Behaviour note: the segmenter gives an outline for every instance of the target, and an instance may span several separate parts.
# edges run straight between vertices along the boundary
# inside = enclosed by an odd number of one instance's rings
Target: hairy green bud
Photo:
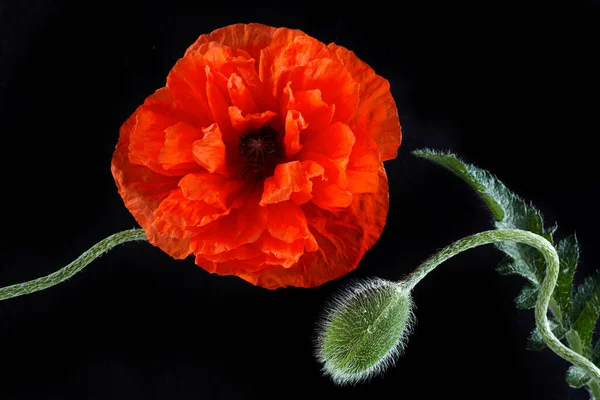
[[[354,384],[384,372],[389,366],[393,365],[403,349],[413,321],[412,304],[409,292],[401,284],[381,279],[373,279],[356,283],[339,293],[326,308],[318,325],[317,346],[316,356],[323,365],[323,372],[339,385]]]

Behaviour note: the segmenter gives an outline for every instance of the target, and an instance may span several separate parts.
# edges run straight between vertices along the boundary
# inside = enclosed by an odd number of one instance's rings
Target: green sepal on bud
[[[334,297],[324,312],[318,325],[317,348],[316,356],[323,365],[323,372],[339,385],[355,384],[382,373],[396,361],[405,346],[407,337],[413,323],[412,303],[409,291],[400,283],[379,279],[372,279],[354,283]]]

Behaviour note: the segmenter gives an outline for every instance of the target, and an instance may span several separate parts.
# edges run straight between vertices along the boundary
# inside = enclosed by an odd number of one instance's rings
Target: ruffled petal
[[[201,35],[186,51],[185,55],[196,54],[204,54],[207,49],[207,45],[211,42],[217,42],[229,47],[243,49],[249,53],[251,57],[257,60],[259,59],[261,50],[270,44],[276,28],[256,23],[244,24],[240,23],[224,27],[216,30],[208,34]]]
[[[321,91],[318,89],[303,91],[292,91],[291,86],[291,82],[288,82],[286,86],[283,90],[282,102],[282,114],[285,115],[291,110],[297,111],[301,113],[307,125],[305,135],[307,136],[314,135],[318,135],[329,126],[335,113],[335,105],[329,105],[322,100]]]
[[[347,207],[352,203],[353,199],[352,193],[336,184],[334,184],[321,180],[314,180],[313,184],[312,197],[311,199],[314,204],[323,209],[332,211],[336,211]]]
[[[260,113],[252,113],[244,115],[238,107],[232,106],[228,110],[231,125],[238,134],[244,134],[254,130],[258,130],[270,121],[276,114],[271,111],[267,111]]]
[[[349,158],[349,163],[346,170],[347,182],[347,189],[353,193],[373,193],[378,190],[379,180],[379,161],[380,157],[378,147],[374,140],[370,139],[364,139],[357,141],[353,147],[352,152]]]
[[[226,275],[246,276],[247,274],[262,273],[274,268],[290,268],[307,252],[312,252],[317,250],[316,240],[308,228],[305,217],[300,207],[294,203],[288,201],[265,207],[266,228],[257,240],[249,243],[245,243],[226,251],[206,251],[196,257],[196,262],[210,272]]]
[[[204,255],[200,254],[196,256],[196,264],[200,266],[208,272],[224,276],[235,275],[241,277],[251,277],[256,274],[264,272],[269,269],[280,268],[282,261],[274,255],[265,253],[261,250],[257,243],[253,243],[248,245],[244,245],[233,250],[213,255]],[[256,252],[258,255],[254,257],[247,257]]]
[[[228,86],[227,85],[230,98],[233,106],[235,106],[245,113],[254,113],[258,112],[258,107],[252,95],[246,86],[242,78],[238,74],[234,73],[229,76]]]
[[[274,31],[271,41],[268,46],[261,50],[260,57],[259,68],[258,66],[260,80],[272,89],[272,96],[277,96],[279,76],[284,68],[281,62],[283,55],[283,50],[299,36],[305,36],[306,34],[299,30],[293,30],[285,28],[279,28]]]
[[[155,211],[164,199],[168,197],[170,193],[177,190],[177,184],[179,177],[166,176],[155,172],[144,166],[136,165],[131,163],[128,156],[130,143],[130,134],[135,126],[136,114],[134,113],[121,127],[119,140],[112,158],[111,169],[119,193],[123,200],[125,205],[139,224],[145,230],[150,243],[161,248],[169,249],[168,253],[175,258],[184,258],[190,253],[188,240],[161,236],[152,226]]]
[[[306,248],[310,251],[316,250],[316,243],[313,236],[309,230],[304,213],[300,206],[291,201],[285,201],[273,204],[266,205],[267,219],[267,223],[266,227],[267,231],[273,238],[278,239],[286,243],[291,244],[300,239],[306,240]]]
[[[198,256],[214,255],[235,249],[245,244],[256,242],[266,228],[267,222],[267,213],[265,207],[261,207],[257,204],[260,197],[260,191],[255,190],[248,197],[241,207],[232,209],[229,214],[215,221],[208,226],[204,230],[197,232],[191,240],[192,251]]]
[[[230,29],[226,27],[215,31],[209,35],[202,35],[186,52],[186,57],[191,56],[202,57],[205,64],[210,66],[212,70],[219,72],[227,77],[235,73],[242,79],[254,97],[259,109],[272,109],[274,105],[274,99],[269,87],[263,84],[258,73],[258,64],[260,60],[262,49],[271,43],[271,37],[276,29],[258,24],[251,24],[247,25],[239,24]],[[250,111],[245,112],[258,112],[258,110]]]
[[[165,169],[159,159],[161,151],[165,143],[166,135],[165,131],[172,126],[177,124],[182,121],[191,124],[191,118],[174,104],[173,98],[167,89],[163,88],[158,90],[152,95],[147,98],[143,105],[138,108],[133,115],[131,125],[128,132],[128,155],[129,161],[133,164],[142,165],[147,167],[153,171],[165,175],[182,175],[186,172]]]
[[[284,70],[280,76],[278,91],[281,93],[288,82],[292,82],[291,86],[294,91],[303,91],[319,89],[324,102],[331,105],[336,105],[333,121],[347,122],[352,116],[356,110],[359,103],[359,85],[353,80],[351,75],[341,62],[326,58],[323,59],[313,60],[306,65]]]
[[[312,233],[317,241],[318,249],[314,252],[306,252],[295,265],[290,268],[277,268],[253,274],[249,273],[238,276],[256,285],[271,289],[290,286],[303,287],[315,287],[342,276],[355,269],[363,256],[378,240],[384,228],[389,206],[388,183],[384,168],[382,164],[379,170],[379,180],[378,191],[373,194],[357,195],[351,205],[346,209],[337,213],[331,213],[317,208],[308,203],[302,207]]]
[[[336,211],[349,206],[353,200],[353,196],[351,192],[347,190],[347,179],[345,170],[335,161],[319,153],[302,153],[305,157],[323,168],[324,172],[322,175],[318,175],[311,179],[312,183],[312,195],[311,199],[312,203],[325,210]]]
[[[310,179],[324,173],[323,168],[319,165],[310,161],[302,163],[298,161],[287,162],[276,167],[273,176],[265,179],[263,192],[260,203],[261,206],[286,201],[291,199],[298,205],[304,204],[311,199],[312,183]]]
[[[292,158],[296,154],[302,149],[302,145],[300,143],[300,133],[306,129],[308,125],[301,113],[295,110],[288,110],[285,121],[285,130],[284,141],[285,153],[288,158]]]
[[[179,122],[165,130],[165,140],[164,145],[160,151],[158,159],[164,169],[169,170],[177,170],[185,172],[190,172],[198,169],[194,162],[192,150],[192,146],[195,141],[202,138],[203,132],[183,122]]]
[[[395,102],[390,91],[389,82],[375,73],[369,66],[358,58],[354,53],[341,46],[330,43],[329,47],[336,53],[339,60],[343,63],[354,79],[360,86],[360,102],[350,125],[357,136],[365,135],[373,139],[377,144],[381,157],[381,162],[395,158],[402,139],[401,128]]]
[[[232,180],[220,175],[205,173],[188,174],[180,180],[179,185],[184,197],[193,200],[201,200],[218,209],[225,210],[233,206],[234,201],[241,191],[244,185],[244,181],[238,180]]]
[[[216,124],[213,124],[203,130],[204,136],[202,139],[194,141],[192,145],[192,159],[198,164],[203,167],[209,172],[227,175],[226,154],[226,147],[222,139],[222,134],[219,128]]]
[[[217,42],[212,42],[208,44],[207,49],[203,56],[205,64],[214,72],[218,72],[227,77],[231,75],[235,70],[237,65],[246,63],[253,65],[254,61],[246,51],[242,49],[238,49],[223,45]]]
[[[303,152],[324,154],[323,155],[336,162],[341,168],[345,169],[348,164],[350,155],[355,142],[355,137],[349,126],[340,122],[336,122],[330,126],[327,130],[317,137],[316,135],[304,137],[302,142],[303,148]]]
[[[173,192],[161,202],[154,215],[153,227],[161,234],[169,237],[181,239],[185,238],[189,240],[198,229],[229,213],[231,209],[225,209],[211,205],[204,201],[192,199],[185,197],[182,191],[178,190]],[[169,248],[164,250],[169,253]]]
[[[191,56],[179,59],[168,75],[166,87],[171,95],[173,103],[193,117],[197,126],[206,126],[215,121],[209,106],[206,90],[206,79],[205,64],[203,58],[200,56],[189,55]]]
[[[220,73],[212,71],[208,65],[205,69],[206,79],[206,90],[209,107],[213,116],[213,120],[216,121],[223,135],[223,140],[226,144],[233,143],[237,138],[232,127],[228,112],[230,104],[227,87],[228,79]]]
[[[303,238],[298,239],[290,243],[277,239],[270,235],[263,235],[259,243],[261,251],[267,255],[275,257],[275,258],[279,267],[288,268],[295,264],[302,256],[307,251],[315,251],[317,246],[313,236],[311,234],[311,239],[308,245],[310,249],[314,248],[314,250],[307,250],[307,240]],[[267,258],[263,264],[263,268],[268,267],[270,263]],[[264,268],[262,272],[265,272]]]

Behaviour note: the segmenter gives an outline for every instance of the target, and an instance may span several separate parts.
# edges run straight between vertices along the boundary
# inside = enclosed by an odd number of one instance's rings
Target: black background
[[[549,351],[525,351],[526,339],[534,324],[532,311],[518,311],[512,302],[523,282],[520,278],[500,276],[493,270],[503,256],[492,248],[477,248],[448,261],[420,284],[414,294],[418,322],[406,352],[385,376],[354,387],[338,388],[322,375],[312,353],[313,324],[325,301],[346,281],[359,277],[400,278],[441,247],[457,239],[491,227],[491,218],[466,185],[445,171],[413,157],[409,151],[425,147],[451,150],[491,172],[543,211],[548,224],[559,221],[559,238],[576,231],[583,249],[578,281],[598,268],[598,171],[595,141],[598,135],[598,67],[593,58],[598,49],[598,8],[591,4],[577,11],[506,3],[472,7],[466,4],[403,3],[322,1],[243,2],[4,0],[0,3],[1,240],[0,286],[20,282],[53,272],[108,235],[137,226],[117,193],[109,168],[120,125],[146,97],[163,84],[169,69],[198,35],[235,22],[255,22],[300,29],[326,43],[333,41],[351,49],[390,82],[403,127],[403,141],[398,158],[386,164],[390,182],[391,206],[384,235],[352,274],[314,289],[264,290],[236,278],[212,276],[188,260],[176,261],[146,243],[129,243],[105,255],[68,282],[39,293],[0,303],[0,399],[216,399],[323,398],[474,399],[587,399],[586,391],[569,389],[563,380],[568,364]]]

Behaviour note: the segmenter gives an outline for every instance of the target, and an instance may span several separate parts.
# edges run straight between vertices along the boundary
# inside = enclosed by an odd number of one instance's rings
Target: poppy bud
[[[324,312],[318,327],[317,347],[316,356],[323,365],[323,371],[338,385],[354,384],[384,372],[399,356],[404,346],[413,321],[412,304],[410,293],[402,284],[381,279],[373,279],[353,284],[334,298]]]

